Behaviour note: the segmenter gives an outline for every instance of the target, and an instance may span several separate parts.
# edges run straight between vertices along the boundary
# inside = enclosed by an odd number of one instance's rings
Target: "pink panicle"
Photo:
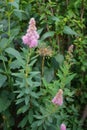
[[[60,127],[60,130],[66,130],[66,125],[62,123]]]
[[[33,18],[31,18],[29,22],[29,26],[27,30],[27,33],[22,37],[23,43],[27,45],[31,48],[36,47],[38,44],[39,35],[36,30],[37,30],[36,25],[35,19]]]
[[[52,102],[56,105],[57,105],[61,106],[63,103],[63,93],[62,89],[59,89],[58,93],[56,95],[52,100]]]

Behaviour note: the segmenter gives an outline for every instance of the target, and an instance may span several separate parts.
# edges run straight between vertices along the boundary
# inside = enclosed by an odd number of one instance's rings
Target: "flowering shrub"
[[[44,1],[40,0],[36,1],[32,0],[26,1],[28,0],[7,0],[5,1],[1,0],[0,3],[0,130],[4,129],[5,130],[54,130],[87,130],[86,122],[87,123],[86,117],[87,113],[85,106],[87,106],[87,93],[86,95],[87,87],[86,88],[87,80],[86,76],[87,66],[87,62],[86,64],[87,54],[86,55],[87,47],[86,24],[87,18],[86,20],[87,0],[78,1],[80,0],[64,1]],[[28,30],[27,27],[28,21],[29,23]]]

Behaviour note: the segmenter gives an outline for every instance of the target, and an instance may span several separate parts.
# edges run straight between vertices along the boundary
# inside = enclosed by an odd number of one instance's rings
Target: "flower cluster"
[[[62,89],[59,89],[58,93],[56,95],[52,100],[52,102],[56,105],[61,106],[63,103],[63,93]]]
[[[31,48],[36,47],[38,44],[39,35],[36,30],[37,30],[36,25],[35,19],[33,18],[31,18],[29,24],[29,26],[27,30],[27,33],[22,37],[23,43],[27,45]]]
[[[62,123],[60,127],[60,130],[66,130],[66,125]]]
[[[52,53],[52,49],[48,46],[49,47],[43,47],[39,48],[38,53],[40,56],[50,56],[51,58],[53,51]]]

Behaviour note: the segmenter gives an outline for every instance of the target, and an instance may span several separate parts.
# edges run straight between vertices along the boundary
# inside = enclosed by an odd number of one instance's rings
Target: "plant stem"
[[[28,54],[26,58],[26,67],[25,72],[26,78],[28,76],[29,72],[28,64],[30,59],[31,51],[31,49],[29,53],[28,51]]]
[[[6,65],[4,61],[4,59],[2,59],[4,68],[6,73],[4,74],[6,75],[8,79],[8,83],[11,88],[11,90],[13,90],[12,86],[11,77],[9,72],[6,67]],[[1,52],[1,56],[4,56],[2,54]],[[9,68],[9,70],[10,70],[10,69]]]
[[[2,59],[4,68],[7,75],[7,69],[5,64],[4,59]],[[2,54],[1,52],[1,56],[4,56]]]
[[[10,14],[8,14],[8,34],[10,37]]]
[[[58,34],[57,38],[58,50],[60,54],[60,36]]]
[[[66,0],[66,4],[68,7],[69,2],[70,1]]]
[[[41,74],[43,79],[44,73],[44,66],[45,56],[43,56],[42,59],[42,65],[41,70],[42,68]]]
[[[81,13],[81,21],[83,19],[84,11],[84,0],[82,0],[82,4]]]

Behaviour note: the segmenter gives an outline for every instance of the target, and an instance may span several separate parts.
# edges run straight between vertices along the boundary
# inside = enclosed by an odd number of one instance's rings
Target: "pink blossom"
[[[36,30],[37,30],[36,25],[35,19],[33,18],[31,18],[29,22],[29,26],[28,27],[27,32],[22,38],[22,39],[24,43],[25,44],[29,46],[31,48],[36,47],[38,44],[39,35]]]
[[[22,39],[25,45],[26,44],[29,42],[28,38],[29,37],[25,35],[25,36],[22,37]]]
[[[30,25],[33,25],[31,24],[35,25],[36,23],[34,19],[35,18],[31,18],[29,22]]]
[[[36,39],[32,39],[30,46],[30,48],[35,47],[36,47],[38,43]]]
[[[59,89],[58,93],[56,95],[52,100],[53,103],[60,106],[63,104],[63,93],[62,89]]]
[[[60,127],[60,130],[66,130],[66,125],[62,123]]]

